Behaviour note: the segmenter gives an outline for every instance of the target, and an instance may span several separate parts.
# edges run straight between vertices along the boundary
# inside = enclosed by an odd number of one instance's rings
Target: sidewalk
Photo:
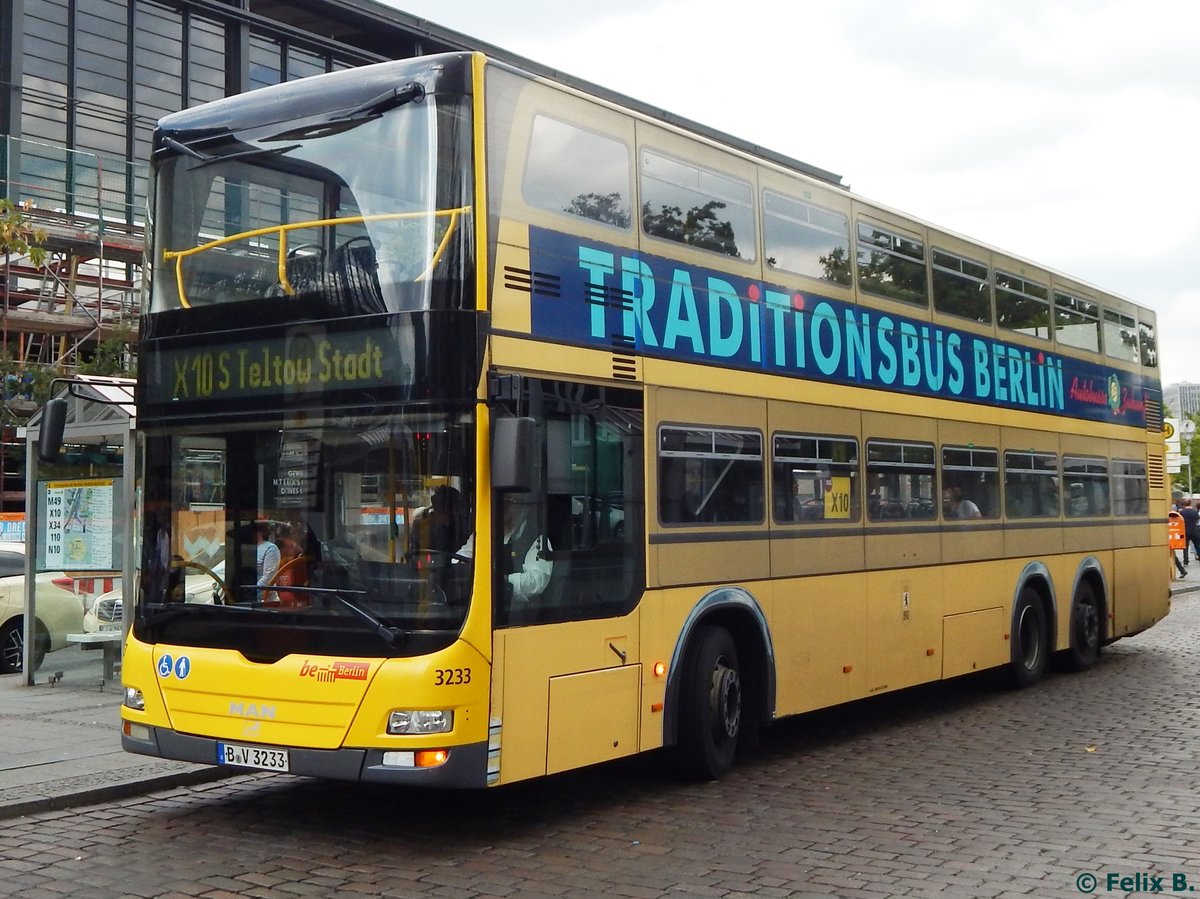
[[[102,802],[181,785],[206,782],[234,773],[228,769],[196,765],[127,753],[121,748],[119,711],[122,695],[120,688],[111,684],[103,692],[97,687],[38,684],[24,687],[21,674],[0,676],[0,820],[46,810]]]
[[[245,771],[171,761],[127,753],[121,748],[119,732],[120,687],[110,685],[103,691],[97,687],[39,684],[23,687],[20,675],[0,675],[0,820],[42,811],[109,801],[173,787],[208,782]],[[1176,597],[1200,591],[1200,569],[1188,579],[1173,582],[1172,595]]]

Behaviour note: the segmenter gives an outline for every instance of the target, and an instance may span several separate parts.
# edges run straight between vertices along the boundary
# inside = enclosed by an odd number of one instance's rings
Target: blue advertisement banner
[[[532,299],[532,328],[536,336],[567,343],[801,378],[1140,427],[1146,426],[1143,387],[1158,388],[1158,383],[1129,372],[1068,357],[1037,349],[856,305],[813,293],[804,293],[549,230],[530,227],[531,269],[560,279],[557,297],[535,290]]]

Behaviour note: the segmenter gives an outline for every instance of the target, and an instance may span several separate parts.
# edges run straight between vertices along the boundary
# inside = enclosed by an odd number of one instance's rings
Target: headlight
[[[124,690],[124,705],[132,709],[140,711],[144,710],[145,704],[143,693],[138,689],[127,686]]]
[[[423,734],[446,733],[453,729],[453,710],[393,710],[389,716],[387,732],[394,735],[403,734]]]

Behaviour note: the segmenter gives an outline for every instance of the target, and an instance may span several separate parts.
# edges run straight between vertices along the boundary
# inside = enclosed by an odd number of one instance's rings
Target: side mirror
[[[52,464],[58,460],[64,437],[68,404],[64,397],[49,399],[43,408],[38,441],[38,457],[43,463]]]
[[[522,493],[531,491],[534,487],[533,480],[536,468],[534,456],[536,425],[534,418],[524,417],[519,418],[507,417],[496,419],[493,424],[492,467],[492,488],[497,491]]]

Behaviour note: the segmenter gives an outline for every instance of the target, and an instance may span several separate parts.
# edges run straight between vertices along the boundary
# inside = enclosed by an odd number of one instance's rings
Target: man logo
[[[232,716],[264,720],[274,720],[276,716],[276,707],[272,705],[262,705],[255,703],[244,703],[230,700],[229,713]]]

